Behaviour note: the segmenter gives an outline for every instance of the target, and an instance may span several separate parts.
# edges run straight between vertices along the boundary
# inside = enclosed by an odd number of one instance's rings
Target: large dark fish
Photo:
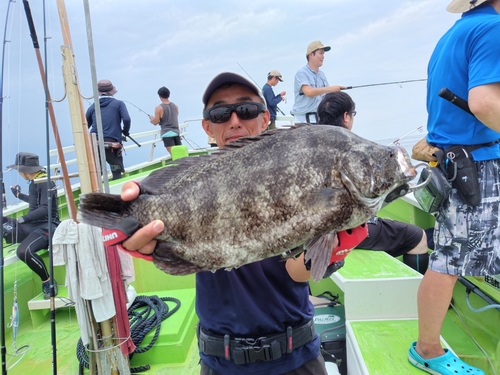
[[[123,202],[118,195],[92,193],[81,197],[80,211],[83,222],[105,228],[116,228],[124,217],[132,216],[143,225],[160,218],[165,224],[165,230],[157,237],[158,243],[153,254],[155,265],[166,273],[180,275],[209,270],[229,269],[277,255],[305,244],[307,259],[311,258],[311,274],[316,281],[323,276],[331,256],[334,232],[355,227],[365,222],[380,209],[387,194],[414,178],[416,173],[406,152],[402,148],[383,146],[366,140],[343,128],[324,125],[317,125],[270,131],[257,136],[243,138],[227,146],[216,154],[177,160],[178,165],[155,171],[142,183],[148,192],[132,202]]]

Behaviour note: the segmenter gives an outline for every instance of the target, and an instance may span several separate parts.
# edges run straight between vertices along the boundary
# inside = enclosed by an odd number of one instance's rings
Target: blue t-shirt
[[[319,68],[317,73],[307,64],[296,72],[294,83],[294,93],[295,101],[291,112],[294,116],[296,122],[305,122],[306,120],[305,114],[307,113],[316,112],[323,95],[320,95],[312,97],[308,97],[304,95],[301,89],[304,84],[313,87],[311,88],[325,87],[329,86],[326,76]]]
[[[285,269],[285,262],[278,256],[249,264],[230,271],[220,270],[214,272],[201,272],[196,275],[196,307],[201,326],[210,334],[221,336],[228,334],[232,337],[260,337],[283,333],[288,326],[297,327],[311,320],[315,311],[309,300],[309,292],[308,283],[298,283],[292,280]],[[277,360],[265,362],[260,361],[243,365],[238,365],[223,358],[207,356],[200,352],[201,359],[219,375],[238,375],[242,374],[263,375],[281,374],[296,369],[319,355],[319,339],[317,335],[314,340],[288,354],[284,354]]]
[[[277,111],[277,106],[282,100],[282,99],[281,95],[275,95],[271,86],[267,83],[263,85],[262,91],[263,95],[266,101],[267,107],[270,113],[270,117],[271,121],[276,119]]]
[[[448,101],[438,96],[439,91],[443,88],[447,88],[460,97],[467,100],[469,90],[477,86],[500,82],[500,16],[492,6],[484,4],[465,13],[439,41],[431,57],[428,68],[427,102],[428,118],[427,128],[428,130],[427,141],[443,148],[453,145],[469,145],[486,143],[494,141],[500,138],[500,134],[482,124],[479,120]],[[473,152],[474,159],[478,161],[495,159],[500,157],[500,143],[496,145],[479,149]]]

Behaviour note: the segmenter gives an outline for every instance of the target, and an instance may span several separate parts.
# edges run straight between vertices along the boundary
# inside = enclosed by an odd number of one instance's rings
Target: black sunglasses
[[[265,112],[266,108],[262,103],[254,102],[247,102],[243,103],[231,104],[215,106],[205,110],[203,113],[204,119],[209,119],[213,123],[223,123],[229,121],[230,118],[233,112],[236,112],[237,116],[242,120],[249,120],[257,118],[259,114]]]

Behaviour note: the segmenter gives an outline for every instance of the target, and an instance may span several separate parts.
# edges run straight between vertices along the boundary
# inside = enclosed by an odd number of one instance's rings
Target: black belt
[[[309,112],[305,114],[306,120],[306,122],[312,124],[316,124],[317,122],[317,112]],[[314,116],[314,121],[311,121],[311,116]]]
[[[301,326],[294,328],[288,326],[285,333],[278,334],[267,337],[251,338],[232,338],[228,335],[220,336],[215,336],[207,334],[199,324],[197,327],[197,333],[199,349],[206,355],[219,357],[234,361],[237,365],[259,361],[267,361],[276,360],[286,353],[290,353],[294,350],[313,340],[315,336],[315,329],[313,320],[310,321]]]

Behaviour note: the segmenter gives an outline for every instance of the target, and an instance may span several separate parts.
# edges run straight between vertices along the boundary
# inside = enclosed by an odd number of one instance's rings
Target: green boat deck
[[[348,355],[349,375],[403,375],[424,374],[407,363],[407,352],[410,345],[417,337],[416,293],[421,275],[385,253],[361,250],[354,250],[346,260],[346,265],[329,279],[311,284],[312,295],[316,295],[328,290],[339,295],[345,309]],[[134,258],[136,280],[132,284],[139,295],[155,295],[181,299],[181,309],[164,321],[156,345],[150,350],[142,354],[135,354],[131,361],[131,367],[149,365],[150,369],[139,374],[176,375],[199,374],[199,357],[196,343],[195,330],[197,319],[195,312],[195,288],[194,275],[180,277],[167,275],[148,262]],[[52,374],[52,355],[50,309],[42,307],[41,282],[21,261],[5,266],[5,298],[4,311],[7,325],[11,312],[15,279],[21,321],[16,342],[18,348],[31,345],[25,356],[13,356],[14,348],[11,335],[12,329],[6,328],[7,365],[11,374],[28,374],[34,371],[41,374]],[[500,366],[497,359],[500,355],[500,314],[494,309],[479,313],[472,312],[467,305],[464,286],[457,283],[454,294],[454,304],[461,313],[450,310],[445,320],[442,333],[443,342],[465,361],[481,368],[489,375],[495,375],[484,355],[472,339],[471,334],[486,352],[499,374]],[[57,366],[59,374],[78,374],[79,368],[76,352],[76,345],[80,336],[74,307],[63,307],[67,291],[63,285],[65,277],[64,267],[55,267],[55,277],[59,284],[59,294],[56,298],[56,326]],[[403,200],[397,200],[380,211],[379,216],[408,222],[426,228],[434,226],[433,218]],[[481,278],[467,278],[496,300],[500,300],[500,290],[487,283]],[[167,162],[162,161],[153,166],[147,166],[128,171],[131,178],[139,179]],[[487,304],[472,292],[469,301],[477,309]],[[60,197],[61,217],[68,217],[64,197]],[[148,345],[154,334],[154,330],[145,337],[142,346]],[[113,181],[110,189],[121,190],[121,183]],[[15,245],[4,248],[4,258],[13,254],[6,251],[13,249]],[[42,256],[48,265],[48,252]]]

